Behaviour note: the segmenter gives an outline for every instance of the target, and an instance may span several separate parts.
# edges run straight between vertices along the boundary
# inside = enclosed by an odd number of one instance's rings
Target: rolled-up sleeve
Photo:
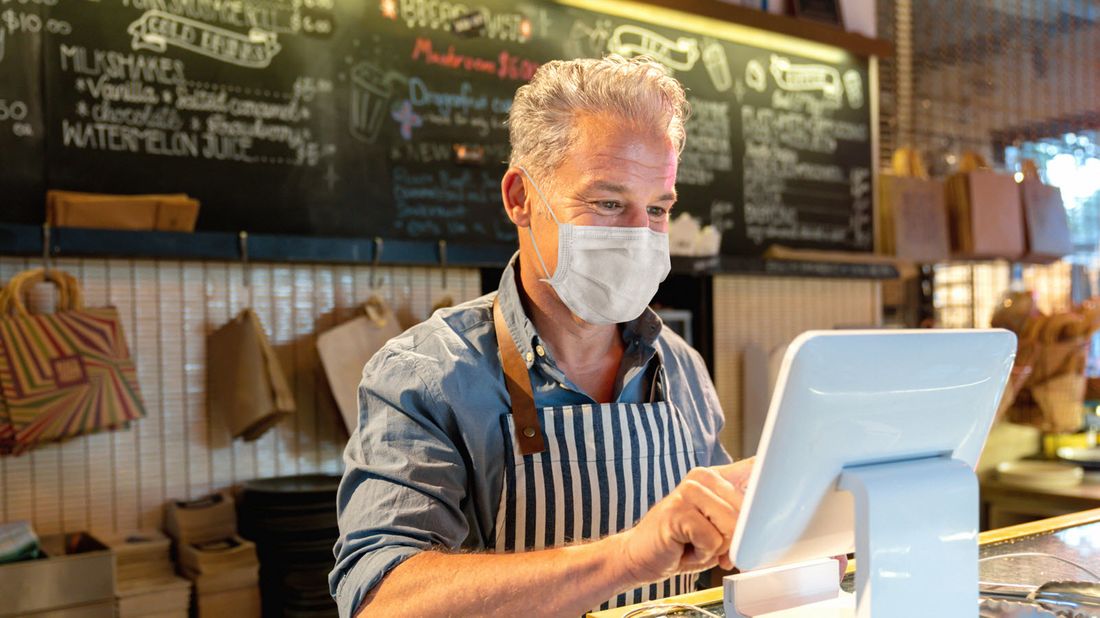
[[[336,564],[329,577],[330,589],[339,606],[340,616],[352,616],[368,593],[390,571],[415,554],[434,546],[457,548],[467,536],[468,524],[461,511],[467,479],[463,460],[447,430],[447,407],[431,386],[430,365],[412,351],[386,347],[367,364],[359,390],[359,423],[344,452],[345,471],[338,493],[338,518],[340,534],[334,549]]]

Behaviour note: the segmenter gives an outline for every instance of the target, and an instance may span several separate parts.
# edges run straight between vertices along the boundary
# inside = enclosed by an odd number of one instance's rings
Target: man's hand
[[[693,468],[681,483],[667,496],[651,508],[637,525],[621,534],[625,565],[634,580],[639,583],[658,581],[679,573],[704,570],[718,565],[727,570],[732,568],[728,552],[754,459],[749,458],[730,465]]]
[[[751,458],[731,465],[693,469],[675,490],[655,505],[632,529],[596,541],[543,550],[517,553],[451,554],[425,550],[396,567],[368,595],[356,615],[426,615],[443,612],[456,615],[547,616],[577,615],[621,592],[683,572],[703,570],[719,564],[730,568],[727,554],[753,463]],[[544,596],[544,591],[569,587],[570,594]],[[540,595],[544,597],[536,609],[531,609],[530,598]]]

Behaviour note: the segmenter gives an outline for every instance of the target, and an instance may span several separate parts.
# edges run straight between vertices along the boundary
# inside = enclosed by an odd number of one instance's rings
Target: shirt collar
[[[518,288],[516,268],[519,254],[518,250],[510,260],[503,272],[498,289],[498,296],[500,308],[505,322],[521,356],[529,368],[534,364],[534,347],[539,344],[536,330],[525,313]]]
[[[647,306],[639,317],[623,325],[622,334],[624,342],[628,344],[635,342],[646,348],[653,348],[663,325],[662,320],[654,311]]]
[[[503,272],[498,289],[498,296],[503,318],[520,353],[529,368],[541,359],[552,363],[548,350],[544,350],[544,355],[536,354],[535,349],[541,346],[538,334],[533,324],[525,313],[520,295],[516,273],[519,259],[518,250],[510,260]],[[647,306],[639,317],[622,325],[621,331],[624,343],[629,347],[632,343],[638,345],[643,356],[649,358],[656,349],[656,341],[663,325],[659,316]]]

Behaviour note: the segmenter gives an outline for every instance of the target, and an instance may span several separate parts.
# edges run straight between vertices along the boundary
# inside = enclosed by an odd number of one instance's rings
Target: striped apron
[[[527,370],[494,302],[494,316],[512,408],[510,413],[500,418],[506,448],[503,489],[496,518],[495,549],[502,552],[518,552],[560,546],[576,541],[601,538],[632,527],[654,504],[670,493],[696,464],[690,429],[675,406],[664,400],[664,369],[658,370],[649,404],[588,404],[534,409]],[[620,593],[602,604],[600,610],[653,600],[693,591],[696,574],[685,574]]]

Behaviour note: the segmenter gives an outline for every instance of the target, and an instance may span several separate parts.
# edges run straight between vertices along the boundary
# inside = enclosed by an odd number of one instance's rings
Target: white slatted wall
[[[879,325],[882,319],[881,285],[874,281],[795,278],[772,278],[741,276],[716,276],[714,282],[714,356],[716,389],[727,420],[722,441],[729,453],[736,458],[741,454],[743,377],[742,370],[742,354],[750,342],[768,350],[784,345],[806,330]]]
[[[370,291],[371,268],[354,266],[252,264],[247,270],[251,286],[242,286],[247,271],[238,263],[87,259],[59,261],[58,265],[82,280],[89,306],[113,304],[120,311],[149,415],[126,430],[85,436],[66,443],[39,448],[23,456],[0,458],[0,521],[29,518],[41,534],[86,529],[121,531],[141,527],[160,527],[164,501],[195,497],[253,478],[315,472],[341,472],[340,454],[346,440],[315,353],[315,335],[351,317]],[[880,284],[866,281],[722,276],[715,278],[715,383],[728,421],[723,441],[733,455],[739,454],[742,383],[741,352],[750,341],[770,350],[808,329],[880,323],[881,315]],[[205,336],[246,306],[250,294],[296,393],[299,412],[254,443],[231,441],[219,419],[208,419],[205,410]],[[383,267],[384,293],[403,319],[424,318],[443,294],[439,269]],[[480,280],[475,270],[450,269],[447,290],[458,301],[479,296]],[[38,264],[37,260],[0,256],[0,280]]]
[[[353,316],[357,306],[370,295],[371,267],[359,266],[252,264],[246,271],[240,263],[85,259],[59,261],[57,266],[74,274],[83,283],[87,306],[116,305],[134,358],[148,415],[126,430],[92,435],[40,448],[22,456],[0,458],[0,521],[30,519],[40,534],[81,530],[120,531],[161,525],[163,504],[168,500],[192,498],[253,478],[316,472],[341,473],[340,455],[347,438],[331,398],[315,350],[315,335]],[[247,305],[249,296],[269,335],[296,394],[298,412],[255,442],[232,441],[219,419],[208,419],[205,409],[205,337]],[[450,269],[445,293],[440,269],[383,267],[384,295],[403,319],[423,319],[446,292],[458,302],[480,295],[480,280],[476,269]],[[39,261],[0,256],[0,281],[5,282],[18,271],[39,266]],[[251,286],[242,285],[247,273]]]

